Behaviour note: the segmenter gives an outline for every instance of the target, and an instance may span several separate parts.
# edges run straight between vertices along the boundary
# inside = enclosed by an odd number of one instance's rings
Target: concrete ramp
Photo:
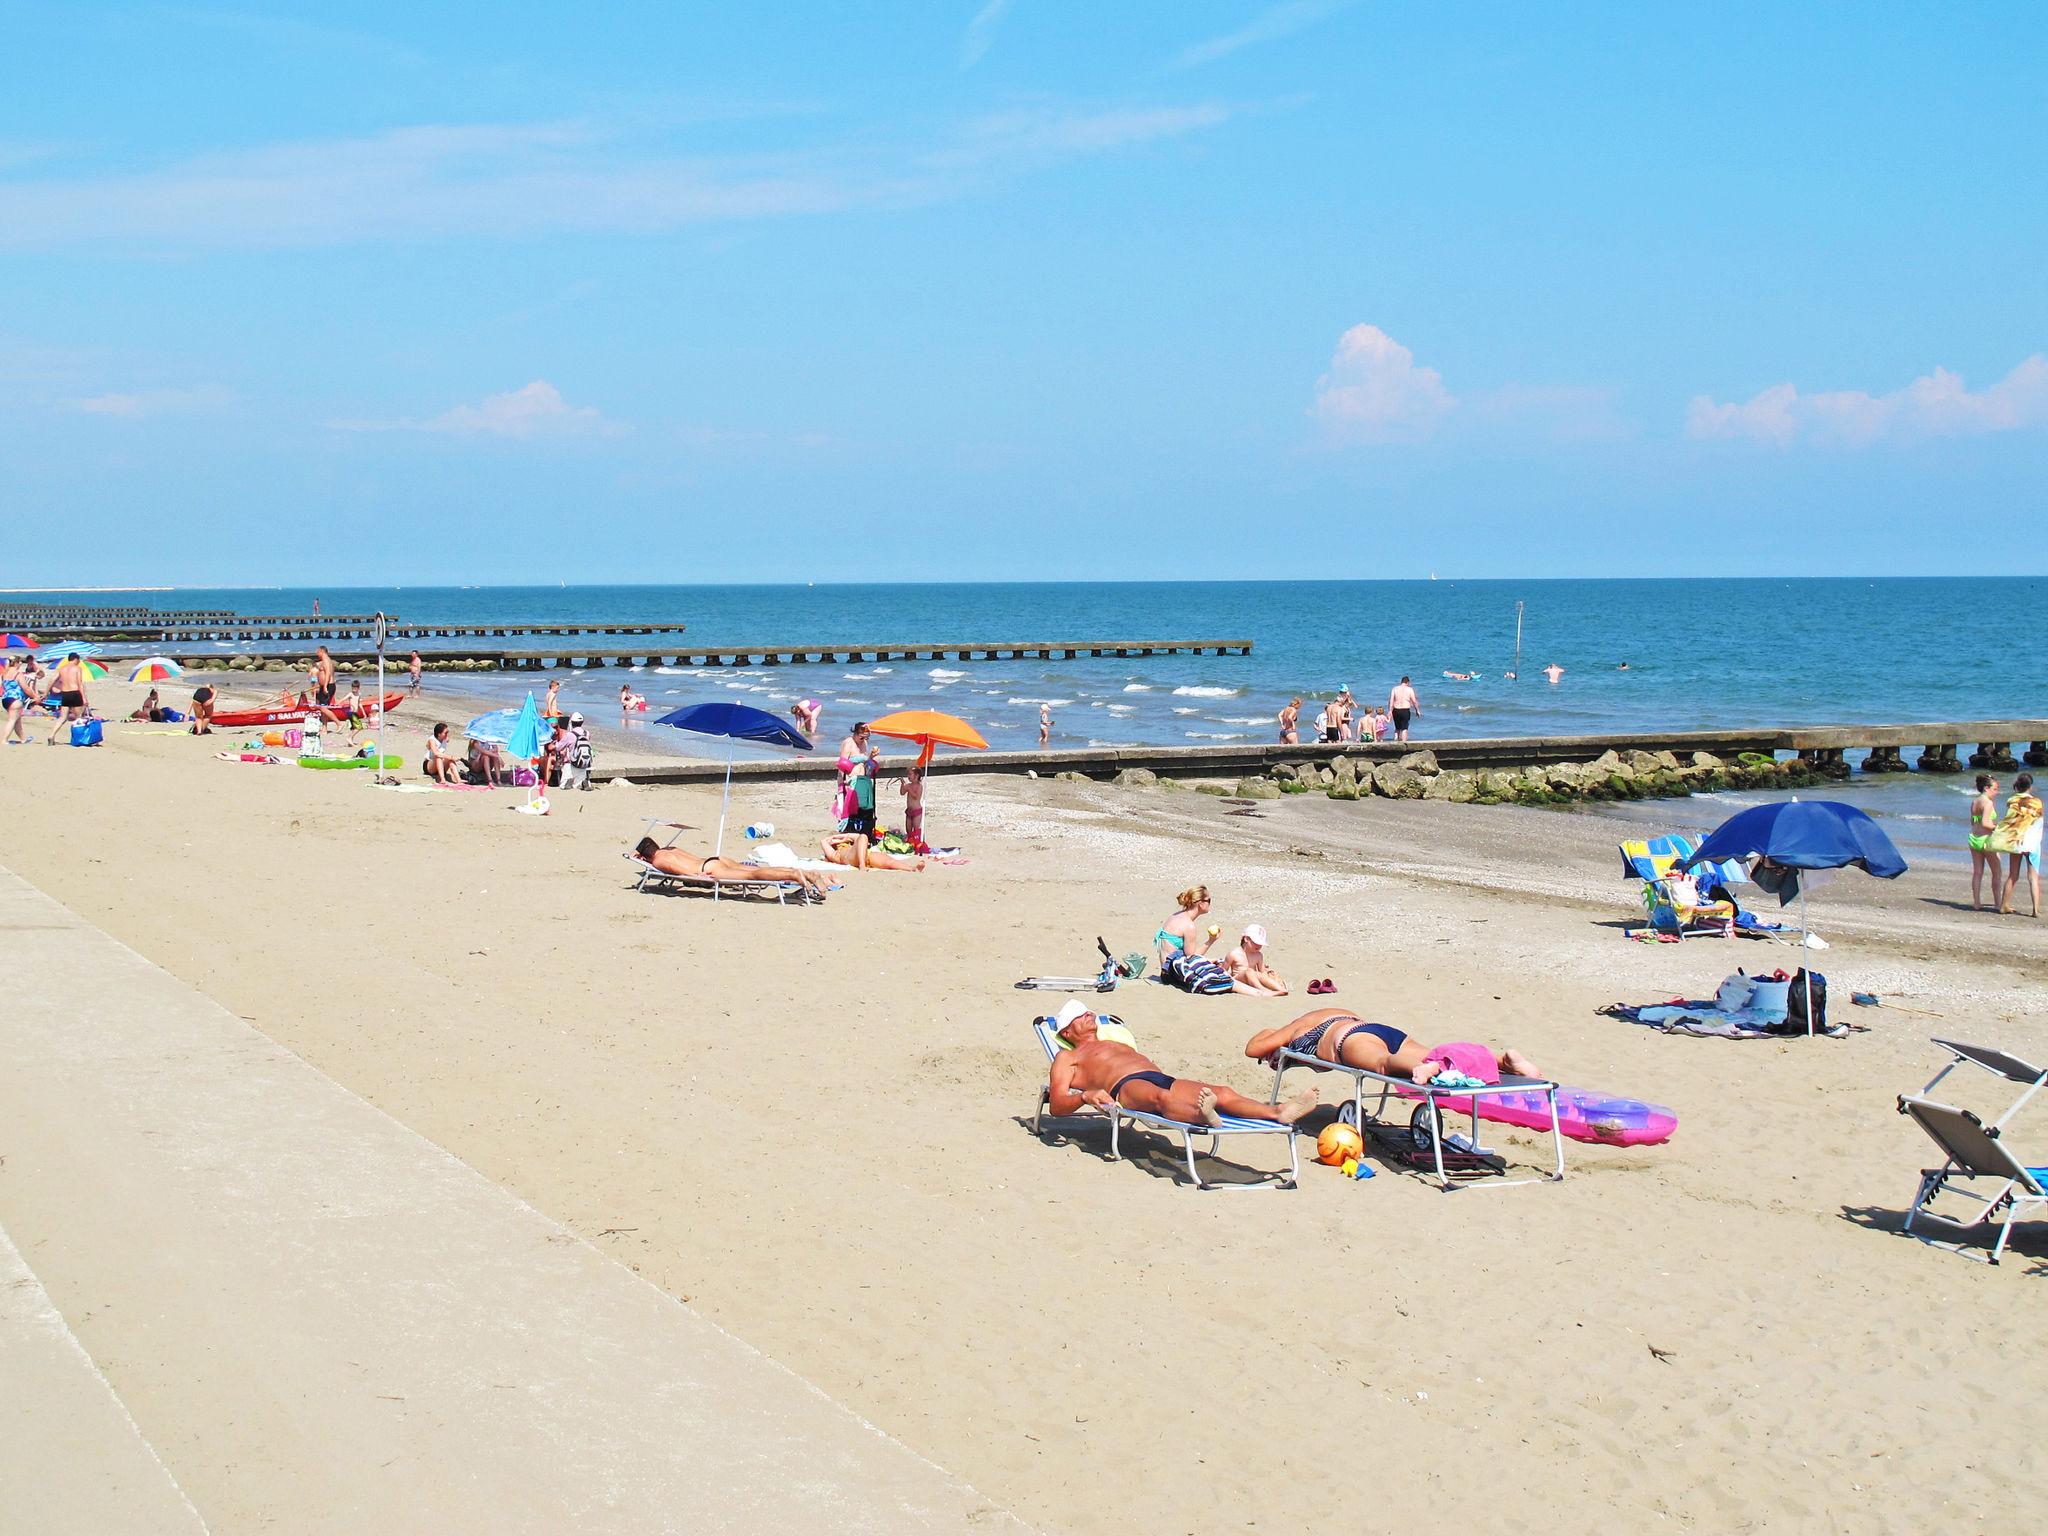
[[[70,1432],[104,1446],[87,1464],[48,1465],[54,1502],[15,1502],[37,1440],[0,1451],[0,1532],[120,1531],[126,1508],[170,1511],[136,1529],[199,1529],[185,1497],[214,1532],[403,1533],[900,1532],[1022,1529],[980,1496],[23,882],[0,870],[0,927],[14,982],[0,1021],[0,1224],[27,1263],[0,1323],[0,1383],[48,1383],[79,1401]]]

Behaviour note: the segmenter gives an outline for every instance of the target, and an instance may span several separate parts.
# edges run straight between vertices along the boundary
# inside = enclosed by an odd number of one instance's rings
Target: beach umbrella
[[[129,675],[129,682],[158,682],[177,678],[183,675],[183,668],[172,659],[161,657],[152,657],[139,662]]]
[[[1793,800],[1751,806],[1722,824],[1678,867],[1685,868],[1732,859],[1761,858],[1777,868],[1770,877],[1757,879],[1760,886],[1777,891],[1782,906],[1798,895],[1802,947],[1811,947],[1804,882],[1799,873],[1857,867],[1878,878],[1897,878],[1908,866],[1886,833],[1866,812],[1841,802]],[[1806,980],[1808,1034],[1813,1028],[1810,968],[1802,967]]]
[[[985,751],[988,745],[984,738],[968,723],[952,715],[932,710],[908,710],[891,714],[867,723],[871,734],[916,742],[920,745],[919,767],[928,765],[938,744]]]
[[[31,635],[9,632],[0,635],[0,649],[37,649],[38,643]]]
[[[86,656],[78,657],[83,675],[89,680],[95,680],[104,679],[108,674],[108,669],[98,661]]]
[[[523,711],[515,708],[504,708],[486,713],[471,720],[465,728],[466,737],[479,742],[501,746],[509,742],[511,734]]]
[[[529,691],[513,723],[505,745],[506,755],[519,760],[537,761],[542,754],[545,733],[534,697]],[[537,784],[535,792],[530,794],[525,809],[545,812],[545,786]]]
[[[101,648],[95,643],[75,641],[68,641],[41,648],[41,659],[46,662],[56,661],[68,656],[88,657],[97,655]]]
[[[807,752],[813,749],[810,740],[781,717],[747,705],[723,701],[684,706],[654,720],[654,724],[728,740],[728,755],[715,856],[722,852],[722,840],[729,807],[734,746],[740,741]]]

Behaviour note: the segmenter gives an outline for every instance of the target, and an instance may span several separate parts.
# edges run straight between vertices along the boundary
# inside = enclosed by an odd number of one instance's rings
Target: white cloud
[[[1327,371],[1318,379],[1312,412],[1339,440],[1375,442],[1413,440],[1428,436],[1458,404],[1435,369],[1417,366],[1412,352],[1375,325],[1359,324],[1343,333]]]
[[[138,419],[163,415],[196,413],[220,409],[232,398],[229,392],[216,386],[204,386],[195,388],[146,390],[133,392],[112,392],[68,401],[69,408],[82,413],[125,419]]]
[[[1050,106],[971,121],[923,144],[891,144],[871,134],[791,151],[717,155],[678,153],[670,144],[676,132],[581,123],[408,126],[350,139],[283,143],[203,154],[151,169],[108,175],[53,174],[0,178],[0,250],[99,245],[128,254],[174,249],[315,247],[376,240],[517,239],[564,232],[641,233],[699,224],[825,214],[852,208],[917,206],[965,195],[990,182],[1137,143],[1200,131],[1232,116],[1232,108],[1199,105],[1100,109]]]
[[[963,71],[972,68],[987,53],[993,42],[997,26],[1010,5],[1012,0],[988,0],[970,21],[961,40],[959,55],[959,66]]]
[[[605,418],[595,407],[569,405],[557,389],[545,380],[536,380],[518,389],[491,395],[474,405],[462,404],[427,420],[339,420],[328,423],[331,429],[356,432],[409,431],[436,433],[468,438],[485,437],[526,440],[558,440],[622,435],[626,428]]]
[[[1970,392],[1960,375],[1941,367],[1899,389],[1879,396],[1862,391],[1836,391],[1804,395],[1790,382],[1770,386],[1743,402],[1718,402],[1705,395],[1696,396],[1687,407],[1687,434],[1700,439],[1750,439],[1785,448],[1801,438],[1861,447],[1882,441],[1980,435],[2048,426],[2048,359],[2037,353],[2024,360],[2000,381],[1980,391]]]
[[[1219,60],[1246,47],[1287,37],[1318,22],[1338,8],[1334,0],[1287,0],[1263,10],[1242,28],[1188,47],[1171,61],[1169,67],[1175,69],[1192,68]]]

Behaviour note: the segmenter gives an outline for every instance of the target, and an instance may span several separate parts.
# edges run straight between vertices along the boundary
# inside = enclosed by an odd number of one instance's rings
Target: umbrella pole
[[[1802,879],[1800,893],[1800,918],[1802,930],[1802,961],[1801,974],[1803,978],[1807,1019],[1807,1032],[1810,1039],[1814,1032],[1812,978],[1810,962],[1811,948],[1810,943],[1811,933],[1807,909],[1806,882]]]
[[[728,760],[721,805],[720,821],[714,853],[714,857],[722,857],[722,844],[729,806],[734,751],[732,738],[728,737]]]

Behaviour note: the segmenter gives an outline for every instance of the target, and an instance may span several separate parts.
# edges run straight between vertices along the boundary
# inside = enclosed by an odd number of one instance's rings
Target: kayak
[[[385,770],[396,769],[402,766],[402,758],[395,754],[387,754],[379,758],[365,756],[337,757],[302,755],[295,760],[302,768],[339,770],[350,769],[373,768]]]
[[[309,704],[281,704],[255,710],[217,712],[211,722],[217,727],[236,729],[256,726],[298,724],[314,716],[338,723],[348,718],[348,711],[338,705],[320,706]],[[393,712],[403,703],[405,696],[402,692],[391,692],[384,696],[383,707],[385,714]],[[363,702],[364,709],[374,714],[376,707],[375,700],[365,698]]]

